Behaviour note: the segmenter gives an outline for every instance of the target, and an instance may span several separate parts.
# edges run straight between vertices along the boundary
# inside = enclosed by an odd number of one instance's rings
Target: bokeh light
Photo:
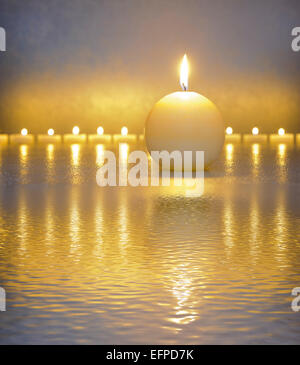
[[[24,127],[21,131],[21,135],[24,136],[26,136],[28,134],[28,130],[25,128]]]
[[[78,135],[80,131],[79,127],[78,126],[74,126],[72,131],[73,135]]]
[[[48,134],[49,136],[53,136],[54,134],[54,130],[55,129],[52,128],[48,129]]]
[[[122,126],[121,132],[122,137],[123,136],[127,136],[128,134],[128,128],[124,126],[123,128]]]

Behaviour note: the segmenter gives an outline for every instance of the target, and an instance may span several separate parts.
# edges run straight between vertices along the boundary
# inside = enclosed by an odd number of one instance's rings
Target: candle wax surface
[[[204,162],[206,167],[218,158],[223,146],[225,137],[224,130],[224,123],[221,114],[215,105],[207,98],[195,92],[184,91],[182,92],[175,92],[164,97],[155,104],[146,121],[145,134],[146,143],[148,151],[166,151],[171,152],[176,150],[182,152],[182,157],[184,151],[193,151],[193,165],[191,169],[195,169],[195,151],[204,151]]]

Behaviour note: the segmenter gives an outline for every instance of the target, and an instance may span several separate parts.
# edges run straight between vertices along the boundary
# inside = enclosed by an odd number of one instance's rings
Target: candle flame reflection
[[[286,144],[280,144],[278,145],[277,158],[277,163],[279,170],[279,178],[280,182],[284,182],[286,179]]]
[[[73,144],[72,146],[71,144],[72,156],[72,165],[74,166],[78,166],[79,164],[79,159],[80,145],[78,144]]]
[[[260,145],[258,144],[253,144],[252,147],[252,156],[253,172],[255,177],[257,177],[259,172],[258,170],[260,162],[260,155],[259,157],[260,151]]]
[[[104,164],[104,146],[103,144],[100,144],[96,145],[96,164],[99,168],[100,167]]]
[[[28,145],[22,144],[24,145],[20,145],[19,150],[20,171],[20,175],[22,179],[22,180],[27,178],[26,177],[28,172]]]
[[[233,169],[233,161],[234,145],[232,144],[227,144],[226,147],[226,160],[225,165],[226,171],[227,173],[231,173]]]

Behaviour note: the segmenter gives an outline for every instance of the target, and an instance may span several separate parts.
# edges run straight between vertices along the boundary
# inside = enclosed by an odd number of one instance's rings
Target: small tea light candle
[[[72,130],[72,134],[65,134],[64,137],[64,142],[72,143],[85,142],[87,138],[86,134],[80,134],[80,129],[78,126],[74,126]]]
[[[288,134],[286,133],[284,128],[279,128],[279,129],[277,134],[271,134],[270,137],[270,142],[273,143],[294,143],[294,135],[292,134]]]
[[[74,126],[72,130],[73,135],[77,135],[75,136],[79,135],[80,131],[79,127],[78,126]]]
[[[49,130],[48,128],[48,136],[53,136],[54,134],[54,129],[50,128]]]
[[[135,141],[137,140],[137,136],[133,134],[128,134],[128,128],[125,126],[124,125],[121,129],[121,134],[114,134],[113,137],[114,142],[120,141],[125,142],[130,142]]]
[[[123,136],[127,136],[128,134],[128,128],[126,127],[122,127],[121,131],[121,135]]]
[[[88,135],[88,138],[89,142],[99,142],[103,143],[104,142],[106,143],[111,141],[111,135],[104,134],[104,128],[101,126],[100,125],[97,129],[97,134],[92,134]]]
[[[229,126],[229,127],[226,128],[225,133],[225,142],[231,143],[236,142],[240,142],[241,140],[241,134],[233,133],[233,128]]]
[[[232,135],[233,134],[233,130],[232,127],[227,127],[226,130],[226,135]]]
[[[28,130],[25,128],[23,128],[20,133],[22,136],[27,136],[28,134]]]
[[[97,128],[97,133],[100,137],[101,136],[104,134],[104,130],[103,127],[101,127],[101,126]]]
[[[22,128],[20,132],[20,134],[12,134],[9,139],[11,143],[15,142],[16,143],[30,143],[34,142],[34,137],[32,134],[28,134],[28,130],[26,128]]]
[[[59,135],[55,135],[55,132],[53,128],[49,128],[51,129],[48,129],[47,134],[40,134],[37,136],[38,142],[52,143],[57,142],[61,142],[61,136]]]
[[[257,127],[253,127],[252,132],[252,134],[245,134],[243,137],[244,142],[249,142],[253,143],[262,142],[267,142],[268,138],[266,134],[260,134],[259,128]]]

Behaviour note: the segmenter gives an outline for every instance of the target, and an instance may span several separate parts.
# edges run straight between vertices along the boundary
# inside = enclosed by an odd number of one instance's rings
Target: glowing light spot
[[[97,128],[97,134],[99,135],[103,135],[104,133],[104,131],[103,126],[102,128],[101,126]]]
[[[285,134],[285,132],[284,128],[279,128],[278,133],[279,136],[284,136]]]
[[[252,130],[252,134],[254,135],[258,135],[259,133],[259,129],[256,127],[255,126]]]
[[[257,156],[259,153],[259,145],[257,144],[253,144],[252,149],[252,151],[253,155]]]
[[[128,134],[128,128],[126,127],[122,127],[121,131],[121,135],[123,136],[127,136]]]
[[[79,135],[80,130],[78,126],[74,126],[72,131],[73,135]]]
[[[26,158],[28,153],[28,146],[26,145],[20,145],[20,152],[21,158]]]
[[[48,144],[47,149],[47,157],[49,161],[52,161],[54,157],[54,145],[52,144]]]
[[[120,157],[121,160],[127,160],[128,156],[129,146],[127,143],[121,143],[119,147]]]
[[[72,145],[71,146],[72,160],[72,164],[73,166],[77,166],[79,165],[79,161],[80,145],[78,144],[74,144]]]
[[[233,156],[234,148],[233,144],[227,144],[226,147],[226,157],[227,167],[229,168],[231,167],[231,163],[233,159]]]
[[[226,146],[226,150],[228,153],[232,153],[233,151],[233,144],[227,144]]]
[[[282,158],[284,156],[286,149],[286,145],[284,144],[279,144],[278,148],[279,152],[279,154]]]
[[[258,144],[253,144],[252,147],[252,155],[253,169],[253,173],[256,178],[259,174],[260,155],[260,145]]]
[[[28,130],[25,128],[24,127],[21,131],[21,135],[24,136],[26,136],[28,134]]]
[[[232,135],[233,131],[232,127],[227,127],[226,130],[226,134],[228,135]]]
[[[99,143],[96,147],[96,162],[97,166],[101,167],[104,163],[104,145],[100,144]]]
[[[48,134],[49,136],[53,136],[54,134],[54,129],[50,128],[49,130],[48,128]]]

